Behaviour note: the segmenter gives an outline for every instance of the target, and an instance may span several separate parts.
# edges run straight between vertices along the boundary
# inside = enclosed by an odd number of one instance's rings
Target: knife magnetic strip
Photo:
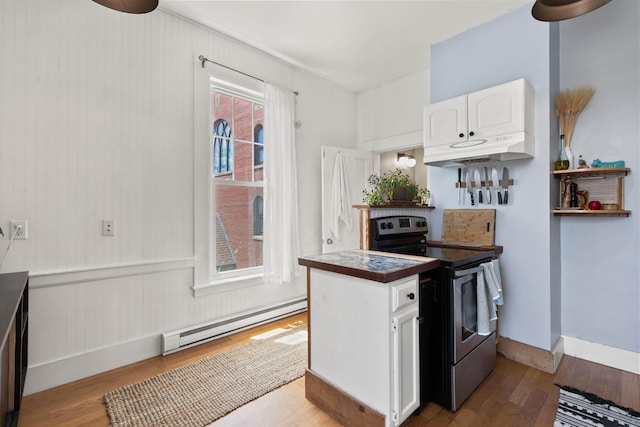
[[[462,182],[460,183],[456,182],[455,185],[456,188],[466,188],[466,182]],[[494,185],[492,180],[489,180],[489,186],[495,187],[500,186],[502,186],[502,180],[499,180],[499,182],[497,186]],[[508,183],[510,187],[514,185],[514,180],[509,178]],[[480,186],[486,186],[486,181],[482,181]],[[472,187],[479,187],[473,183],[472,183]]]

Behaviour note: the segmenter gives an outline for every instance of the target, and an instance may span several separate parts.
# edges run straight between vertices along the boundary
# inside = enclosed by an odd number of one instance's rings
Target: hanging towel
[[[491,333],[490,326],[490,322],[495,315],[495,310],[492,310],[491,300],[488,296],[485,281],[484,271],[480,270],[477,274],[476,287],[477,285],[477,300],[476,298],[477,308],[476,312],[477,318],[477,331],[478,335],[486,336]]]
[[[347,172],[345,168],[343,156],[338,152],[335,159],[331,190],[330,221],[330,229],[336,239],[340,239],[340,230],[341,222],[349,232],[352,227],[352,208],[350,198],[347,176]]]
[[[478,335],[488,335],[491,333],[490,328],[490,322],[497,319],[496,305],[503,305],[502,290],[498,260],[497,259],[486,263],[481,264],[482,269],[477,275],[477,308],[478,330]]]
[[[496,305],[503,305],[502,285],[501,281],[501,277],[498,258],[493,260],[482,264],[484,271],[486,284],[492,296],[492,298]]]

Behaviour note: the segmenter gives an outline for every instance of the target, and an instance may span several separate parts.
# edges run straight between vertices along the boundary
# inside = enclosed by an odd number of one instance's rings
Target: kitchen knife
[[[475,205],[474,200],[473,191],[471,183],[471,172],[469,169],[466,173],[466,185],[467,191],[470,197],[470,202],[472,206]]]
[[[504,166],[503,170],[502,187],[504,190],[504,195],[503,204],[508,204],[508,197],[509,175],[508,168]]]
[[[458,198],[459,205],[463,205],[463,197],[462,178],[462,168],[458,168],[457,172],[458,172]]]
[[[491,194],[489,182],[488,169],[487,167],[484,167],[484,177],[485,181],[486,193],[487,204],[491,204]]]
[[[478,204],[482,204],[483,202],[482,188],[481,177],[480,172],[478,168],[475,168],[474,175],[474,185],[476,189],[477,187],[478,193]]]
[[[502,197],[500,191],[500,184],[496,167],[492,167],[492,183],[495,188],[497,198],[497,202],[500,206],[502,203]]]

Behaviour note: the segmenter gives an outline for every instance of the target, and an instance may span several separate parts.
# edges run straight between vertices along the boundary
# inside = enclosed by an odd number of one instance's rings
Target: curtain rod
[[[205,62],[209,62],[230,70],[246,76],[262,82],[264,83],[264,80],[254,76],[230,67],[214,61],[210,60],[202,55],[198,56],[202,64],[202,68],[206,67],[205,66]],[[295,94],[294,95],[298,96],[300,92],[296,91],[291,91]]]

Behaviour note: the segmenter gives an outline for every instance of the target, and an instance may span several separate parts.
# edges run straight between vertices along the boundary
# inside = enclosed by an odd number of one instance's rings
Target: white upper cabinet
[[[456,161],[506,160],[533,156],[534,100],[533,88],[523,79],[514,81],[429,105],[424,110],[424,129],[425,163],[443,166],[448,161],[453,161],[452,167]]]
[[[478,138],[487,138],[492,136],[509,134],[526,130],[525,116],[527,109],[525,100],[526,94],[525,87],[526,83],[523,79],[472,93],[468,95],[468,116],[467,114],[469,139]]]
[[[425,108],[424,133],[428,137],[424,144],[433,145],[438,145],[451,143],[453,141],[462,141],[468,139],[467,112],[467,94],[430,105]]]

